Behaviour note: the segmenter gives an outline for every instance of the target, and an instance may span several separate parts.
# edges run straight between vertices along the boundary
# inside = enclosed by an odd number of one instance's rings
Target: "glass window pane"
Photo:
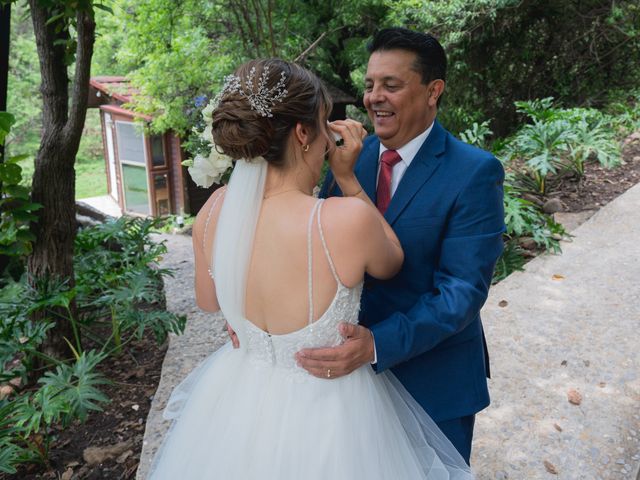
[[[162,136],[155,135],[150,138],[152,158],[152,166],[164,166],[165,164]]]
[[[127,123],[116,121],[117,142],[119,158],[122,161],[134,162],[145,165],[144,145],[144,141],[142,129],[140,126],[132,123]]]
[[[150,215],[148,197],[147,176],[145,167],[141,167],[132,165],[122,164],[123,180],[123,187],[125,198],[125,202],[126,210],[147,215]]]

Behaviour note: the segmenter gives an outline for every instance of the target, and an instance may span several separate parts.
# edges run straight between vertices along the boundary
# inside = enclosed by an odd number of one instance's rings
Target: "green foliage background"
[[[6,148],[10,156],[26,156],[19,163],[23,171],[23,183],[29,187],[34,168],[34,159],[40,143],[40,134],[42,122],[42,97],[40,91],[40,71],[33,30],[27,7],[19,2],[12,5],[12,17],[10,47],[10,60],[7,111],[15,113],[16,121],[7,140]],[[76,198],[83,198],[100,195],[107,193],[107,186],[99,114],[97,109],[89,109],[87,116],[80,146],[76,160]],[[107,53],[109,49],[105,44],[96,59],[108,63]],[[104,17],[111,16],[106,12],[98,10]]]
[[[360,99],[367,59],[366,42],[379,27],[403,26],[433,33],[445,46],[449,60],[447,88],[439,117],[443,125],[466,141],[491,151],[504,162],[507,175],[505,186],[505,250],[496,267],[496,281],[524,266],[523,239],[539,250],[558,251],[565,230],[523,194],[545,195],[558,175],[583,176],[585,162],[596,161],[609,168],[620,161],[619,139],[628,132],[640,129],[640,5],[637,1],[583,0],[201,0],[104,0],[105,9],[96,9],[97,35],[91,75],[127,75],[139,93],[130,108],[153,115],[152,131],[174,130],[187,139],[200,120],[200,110],[235,66],[250,58],[276,56],[304,64],[329,83]],[[78,318],[74,318],[74,357],[69,363],[45,359],[57,368],[41,377],[37,385],[0,401],[0,472],[13,472],[20,462],[47,461],[50,425],[82,419],[107,399],[98,388],[106,381],[93,370],[108,355],[122,353],[128,342],[152,331],[159,342],[183,329],[185,318],[163,311],[162,272],[156,265],[165,247],[149,241],[149,233],[160,224],[150,220],[124,220],[81,232],[76,239],[76,286],[43,284],[29,290],[19,267],[31,250],[28,223],[39,206],[28,202],[28,188],[42,123],[39,64],[31,22],[24,2],[13,2],[8,108],[15,116],[15,124],[1,116],[1,135],[11,130],[6,143],[9,159],[0,170],[0,197],[5,208],[0,219],[0,258],[10,256],[8,274],[0,278],[0,379],[27,378],[42,355],[37,349],[56,320],[52,318],[34,324],[28,317],[34,311],[67,307],[74,298],[80,306]],[[107,193],[98,111],[89,111],[76,163],[76,191],[79,198]],[[79,331],[99,347],[95,350],[82,350]],[[363,119],[363,113],[351,107],[348,114]],[[97,333],[106,329],[107,339]]]
[[[96,10],[97,35],[91,75],[127,75],[139,93],[130,108],[153,116],[152,131],[174,130],[184,137],[187,150],[201,147],[192,132],[201,125],[200,109],[217,91],[224,76],[248,58],[275,56],[298,61],[319,74],[325,81],[361,99],[367,62],[366,42],[378,28],[399,25],[433,33],[444,44],[449,60],[447,87],[438,119],[453,133],[498,155],[511,173],[505,206],[512,221],[525,221],[526,229],[512,232],[514,238],[532,236],[542,248],[554,248],[559,228],[521,199],[524,191],[545,195],[556,173],[582,175],[585,162],[595,159],[608,166],[619,163],[618,138],[639,125],[640,83],[640,4],[631,1],[585,0],[252,0],[106,0],[108,10]],[[28,184],[41,123],[38,64],[32,31],[24,4],[16,3],[13,18],[9,110],[19,113],[7,145],[11,155],[28,155],[20,164]],[[76,189],[78,197],[107,193],[98,114],[95,110],[89,112],[76,165]],[[366,121],[364,113],[353,106],[348,114]],[[507,252],[518,266],[517,246]]]
[[[253,57],[278,56],[291,60],[297,58],[320,37],[320,42],[299,60],[328,82],[357,97],[361,96],[367,56],[365,43],[378,28],[399,25],[433,33],[445,46],[449,59],[449,72],[441,119],[452,132],[461,132],[473,123],[490,118],[492,130],[500,137],[513,132],[522,119],[514,107],[514,102],[552,96],[565,106],[601,106],[626,98],[626,93],[640,86],[640,5],[632,1],[614,2],[603,0],[449,0],[445,1],[393,0],[304,1],[282,0],[243,2],[228,0],[199,2],[194,0],[112,0],[113,16],[99,11],[94,74],[128,74],[140,90],[137,109],[158,115],[153,125],[156,130],[171,128],[181,132],[189,130],[193,123],[193,99],[201,95],[210,96],[218,88],[221,78],[241,62]]]
[[[365,42],[378,28],[399,25],[433,33],[445,46],[449,60],[447,88],[439,117],[449,130],[460,133],[475,123],[490,119],[490,127],[500,137],[515,131],[523,118],[517,112],[513,102],[553,96],[561,105],[602,107],[613,102],[626,102],[628,92],[640,88],[640,5],[634,1],[611,2],[607,0],[449,0],[445,1],[397,0],[257,0],[249,3],[235,0],[109,0],[104,3],[114,11],[97,10],[97,35],[91,75],[128,75],[139,91],[135,109],[155,116],[152,128],[157,131],[173,129],[183,134],[190,131],[198,118],[193,99],[213,96],[225,74],[248,58],[274,56],[299,60],[327,81],[360,99],[367,56]],[[20,112],[9,146],[13,154],[33,153],[38,146],[40,117],[39,75],[33,35],[24,4],[15,3],[12,26],[9,111]],[[100,148],[97,121],[87,123],[91,128],[85,135],[88,145],[81,147],[80,159],[89,158]],[[317,45],[299,58],[318,39]]]

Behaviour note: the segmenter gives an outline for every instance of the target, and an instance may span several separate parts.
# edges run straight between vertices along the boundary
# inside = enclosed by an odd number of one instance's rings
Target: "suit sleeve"
[[[331,171],[332,170],[328,170],[319,193],[319,198],[328,198],[338,196],[342,196],[342,193],[335,180]]]
[[[381,322],[371,326],[375,341],[378,362],[375,368],[379,372],[397,365],[434,348],[443,341],[465,329],[477,316],[487,297],[495,264],[503,249],[504,216],[503,191],[504,170],[498,159],[485,157],[480,161],[477,169],[467,184],[460,192],[452,208],[442,242],[439,262],[434,273],[434,290],[422,295],[414,306],[406,313],[397,312]]]

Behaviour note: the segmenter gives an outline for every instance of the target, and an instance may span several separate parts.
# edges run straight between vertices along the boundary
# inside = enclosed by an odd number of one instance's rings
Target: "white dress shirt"
[[[406,170],[409,166],[424,143],[433,128],[433,122],[426,130],[411,140],[406,144],[396,150],[402,159],[393,167],[390,192],[392,198]],[[384,151],[389,150],[380,142],[378,166],[378,173],[377,178],[379,177],[380,169],[380,159]],[[374,339],[374,360],[370,363],[374,366],[377,362],[377,353],[375,345],[375,337]],[[377,179],[376,181],[376,189],[377,187]]]
[[[426,130],[408,142],[408,143],[396,150],[401,157],[401,161],[394,165],[392,172],[391,188],[390,189],[391,196],[392,198],[406,170],[409,166],[424,143],[433,128],[433,122]],[[382,153],[388,150],[382,143],[380,143],[379,152],[379,160],[381,157]],[[378,173],[377,178],[379,177],[380,169],[380,161],[378,161]],[[377,187],[377,179],[376,181],[376,189]]]

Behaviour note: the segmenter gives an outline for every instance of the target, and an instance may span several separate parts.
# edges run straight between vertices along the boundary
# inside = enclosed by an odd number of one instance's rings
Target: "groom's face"
[[[428,128],[435,116],[435,110],[429,106],[429,85],[423,84],[421,76],[414,68],[416,54],[407,50],[396,49],[390,50],[373,52],[369,59],[365,81],[364,103],[376,133],[385,147],[397,150]]]

